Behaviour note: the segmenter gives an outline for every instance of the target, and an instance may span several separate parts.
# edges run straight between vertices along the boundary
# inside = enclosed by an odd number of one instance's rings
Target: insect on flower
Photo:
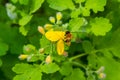
[[[70,46],[72,37],[72,35],[68,30],[67,32],[66,30],[65,35],[64,41],[66,42],[66,45]]]

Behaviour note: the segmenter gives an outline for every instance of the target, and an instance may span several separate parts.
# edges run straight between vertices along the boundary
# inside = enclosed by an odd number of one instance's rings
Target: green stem
[[[84,54],[81,54],[74,56],[70,58],[69,57],[69,61],[71,61],[77,58],[87,55],[87,53],[82,53]]]
[[[86,67],[84,65],[74,61],[71,61],[72,64],[77,66],[81,67],[86,70]]]
[[[51,44],[50,48],[51,46],[50,55],[52,55],[53,51],[53,43],[51,42],[50,46]]]

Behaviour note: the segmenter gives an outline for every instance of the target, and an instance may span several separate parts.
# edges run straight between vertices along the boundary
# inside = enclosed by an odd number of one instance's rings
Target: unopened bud
[[[67,57],[68,56],[68,52],[64,51],[63,54],[63,56]]]
[[[39,51],[40,53],[44,53],[45,49],[44,48],[40,48]]]
[[[53,25],[51,24],[45,24],[44,28],[47,30],[53,29],[52,28]]]
[[[106,76],[106,74],[104,73],[100,73],[99,76],[100,79],[104,79]]]
[[[24,60],[27,59],[28,55],[22,54],[18,57],[20,60]]]
[[[27,57],[27,61],[29,62],[34,55],[35,54],[32,54]]]
[[[42,34],[44,35],[45,33],[45,31],[43,27],[42,26],[38,26],[38,31]]]
[[[46,63],[48,64],[52,62],[51,56],[49,55],[48,55],[45,60]]]
[[[54,17],[50,17],[49,20],[51,23],[55,23],[55,18]]]
[[[57,21],[61,20],[62,18],[62,13],[61,12],[57,12],[56,15]]]

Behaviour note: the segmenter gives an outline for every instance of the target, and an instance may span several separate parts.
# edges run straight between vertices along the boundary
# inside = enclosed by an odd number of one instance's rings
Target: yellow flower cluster
[[[52,42],[57,42],[57,51],[59,55],[63,55],[64,51],[64,41],[65,35],[65,31],[54,31],[53,29],[53,25],[51,24],[45,24],[44,29],[42,26],[38,26],[38,30],[43,36],[44,34],[46,38]],[[54,24],[58,24],[62,21],[59,21],[62,19],[62,15],[61,12],[57,12],[59,13],[56,13],[56,21],[54,17],[50,17],[49,20],[49,21]],[[45,30],[48,30],[46,33]]]

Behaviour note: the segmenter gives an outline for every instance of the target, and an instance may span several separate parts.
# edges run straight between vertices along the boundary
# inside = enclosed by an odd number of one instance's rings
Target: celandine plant
[[[37,50],[34,45],[29,44],[24,46],[23,51],[24,54],[21,54],[19,57],[20,60],[24,60],[26,59],[28,63],[23,63],[17,64],[13,67],[13,71],[14,71],[20,75],[15,76],[14,79],[15,80],[25,79],[26,80],[43,80],[48,79],[52,80],[53,79],[57,80],[56,76],[60,80],[74,80],[80,79],[84,80],[86,79],[85,76],[87,77],[87,80],[91,80],[89,78],[97,80],[103,80],[106,76],[106,74],[104,72],[104,66],[102,66],[96,70],[93,70],[89,68],[89,67],[78,61],[75,60],[80,58],[80,57],[88,55],[88,53],[81,53],[77,55],[69,57],[69,48],[72,44],[71,43],[72,39],[76,38],[74,36],[74,35],[80,33],[78,32],[72,32],[72,31],[68,29],[68,25],[63,24],[61,18],[62,20],[62,14],[61,12],[57,12],[56,15],[56,17],[50,17],[49,20],[52,23],[50,24],[45,24],[44,27],[40,26],[38,26],[38,31],[42,34],[42,38],[40,39],[40,43],[41,47]]]
[[[119,77],[112,76],[117,72],[116,68],[120,69],[119,67],[117,67],[120,63],[114,57],[118,56],[119,55],[117,51],[119,50],[119,47],[115,48],[117,44],[118,46],[119,41],[119,37],[115,38],[114,36],[119,35],[116,33],[119,33],[120,29],[116,29],[112,30],[112,24],[110,23],[110,19],[114,19],[114,17],[111,17],[113,13],[114,12],[109,12],[109,8],[107,12],[107,10],[109,3],[108,4],[106,3],[110,1],[104,0],[63,0],[65,1],[57,0],[30,0],[32,1],[26,0],[12,0],[10,1],[14,4],[6,4],[6,8],[8,16],[12,21],[13,19],[15,24],[19,24],[19,32],[23,35],[28,39],[28,44],[24,45],[23,48],[23,53],[18,56],[20,57],[18,57],[21,61],[21,63],[17,63],[12,69],[16,74],[16,76],[12,79],[15,80],[116,80],[120,79]],[[39,44],[39,38],[40,40],[40,47]],[[113,65],[114,63],[114,68],[112,67]],[[110,71],[113,69],[115,71]],[[49,20],[49,22],[46,21]]]

